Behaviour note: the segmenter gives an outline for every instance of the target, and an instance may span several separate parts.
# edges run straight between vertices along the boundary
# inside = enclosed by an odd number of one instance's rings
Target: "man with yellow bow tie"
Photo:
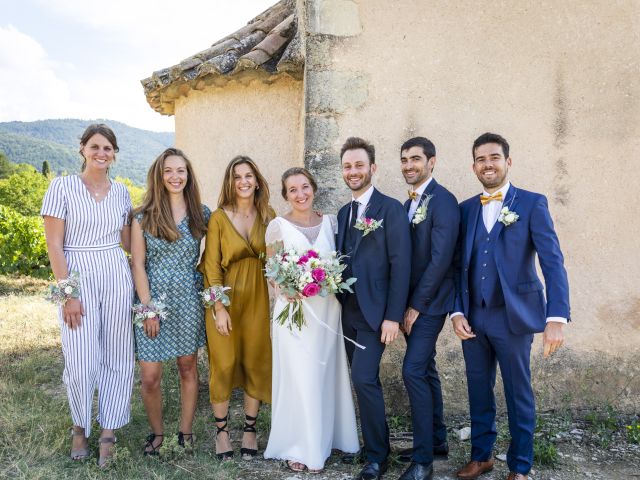
[[[486,132],[473,143],[473,170],[484,188],[482,195],[473,197],[460,204],[461,224],[456,281],[456,311],[451,315],[454,331],[461,340],[465,359],[471,419],[471,459],[457,474],[458,479],[471,480],[493,468],[492,450],[496,439],[494,386],[496,373],[496,363],[500,365],[507,405],[511,443],[507,453],[508,480],[526,480],[533,462],[533,435],[535,427],[535,400],[531,385],[530,352],[534,334],[544,332],[544,357],[552,354],[563,344],[563,328],[570,316],[568,280],[559,243],[548,208],[547,199],[542,195],[517,188],[508,181],[508,171],[512,164],[507,141],[499,135]],[[534,265],[537,255],[546,284],[546,299]]]
[[[416,137],[405,141],[400,150],[400,167],[405,180],[410,187],[409,198],[404,204],[411,226],[411,271],[408,303],[402,324],[407,347],[403,363],[403,379],[410,400],[413,432],[413,447],[411,451],[401,453],[401,460],[410,460],[411,464],[398,480],[432,480],[434,457],[445,457],[448,453],[447,431],[444,421],[441,385],[435,361],[437,339],[448,315],[454,308],[455,294],[453,259],[459,230],[459,211],[456,197],[431,176],[436,163],[436,148],[428,138]]]

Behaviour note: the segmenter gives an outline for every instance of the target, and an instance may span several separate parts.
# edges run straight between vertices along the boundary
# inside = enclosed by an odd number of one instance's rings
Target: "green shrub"
[[[0,180],[0,205],[8,206],[20,214],[27,216],[34,216],[38,215],[41,207],[43,198],[49,184],[49,179],[44,176],[32,167],[18,170],[7,178]]]
[[[43,222],[41,218],[36,216],[24,216],[9,207],[0,205],[0,273],[4,274],[11,273],[18,273],[43,278],[49,278],[50,272]]]
[[[145,192],[145,188],[139,186],[133,183],[133,181],[128,178],[117,176],[114,180],[118,182],[122,183],[126,186],[128,190],[134,207],[139,206],[142,202]]]

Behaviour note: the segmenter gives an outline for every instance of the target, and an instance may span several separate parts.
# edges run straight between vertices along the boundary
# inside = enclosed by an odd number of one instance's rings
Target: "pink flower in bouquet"
[[[311,274],[313,279],[317,282],[322,282],[326,277],[326,272],[321,268],[316,268],[312,270]]]
[[[302,294],[306,297],[312,297],[317,295],[320,291],[320,286],[316,283],[308,283],[304,288],[302,292]]]
[[[372,218],[365,217],[364,220],[364,221],[366,224],[367,225],[371,225],[372,221]]]
[[[315,251],[311,249],[307,251],[306,256],[309,258],[319,258],[319,254]]]
[[[298,265],[302,265],[307,263],[309,260],[309,256],[305,255],[304,255],[300,257],[297,263]]]

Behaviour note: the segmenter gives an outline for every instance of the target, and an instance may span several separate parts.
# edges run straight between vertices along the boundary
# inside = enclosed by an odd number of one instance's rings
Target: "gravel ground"
[[[591,414],[580,420],[575,420],[566,412],[562,414],[540,414],[536,440],[558,453],[554,465],[543,465],[536,463],[530,475],[531,480],[564,480],[589,479],[616,480],[630,478],[640,478],[640,445],[628,442],[626,425],[638,420],[630,417],[615,417],[613,413]],[[271,480],[278,479],[287,480],[306,479],[329,480],[344,480],[355,478],[360,469],[360,465],[342,465],[339,453],[335,452],[326,463],[325,469],[321,474],[297,473],[291,472],[279,462],[260,459],[249,462],[240,462],[241,478]],[[469,424],[463,417],[449,419],[449,432],[450,454],[447,460],[435,461],[434,466],[434,479],[456,480],[455,472],[465,463],[470,451],[469,440],[460,440],[459,431]],[[505,460],[505,454],[508,447],[508,434],[506,430],[506,418],[500,418],[498,424],[498,439],[495,452],[496,458],[494,471],[480,476],[481,480],[504,480],[509,473]],[[409,432],[392,431],[393,463],[383,479],[397,479],[408,465],[397,462],[397,451],[411,445]]]

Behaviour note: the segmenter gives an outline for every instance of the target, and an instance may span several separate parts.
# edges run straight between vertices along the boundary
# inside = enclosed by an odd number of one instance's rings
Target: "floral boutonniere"
[[[414,226],[417,225],[426,219],[428,208],[429,201],[435,196],[431,194],[426,196],[415,211],[412,219],[412,223]]]
[[[363,232],[363,237],[376,230],[382,227],[383,220],[376,220],[372,218],[366,217],[361,217],[356,220],[355,224],[355,228]]]
[[[506,226],[508,226],[518,221],[519,216],[516,212],[512,211],[507,207],[503,207],[500,212],[498,219],[498,221],[502,223]]]

